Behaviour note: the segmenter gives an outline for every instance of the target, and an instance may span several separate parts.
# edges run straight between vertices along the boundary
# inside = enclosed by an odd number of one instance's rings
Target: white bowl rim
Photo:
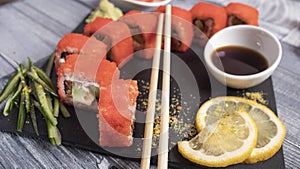
[[[155,7],[168,4],[168,3],[172,1],[170,0],[163,0],[155,2],[146,2],[135,0],[123,0],[123,1],[134,4],[142,6],[151,7]]]
[[[282,48],[281,44],[278,39],[274,34],[267,30],[263,28],[257,26],[249,25],[234,25],[236,26],[232,26],[225,28],[222,30],[213,35],[210,39],[213,39],[213,38],[218,36],[218,34],[225,32],[223,31],[228,31],[236,29],[253,29],[261,31],[272,37],[279,48],[278,55],[276,59],[272,65],[269,65],[267,69],[258,73],[249,75],[235,75],[227,73],[219,69],[212,63],[211,56],[205,56],[205,60],[208,66],[216,72],[216,73],[224,75],[227,78],[242,80],[246,80],[259,78],[269,74],[273,72],[276,69],[280,62],[282,57]],[[207,43],[208,45],[210,40]],[[226,46],[228,45],[223,45]]]

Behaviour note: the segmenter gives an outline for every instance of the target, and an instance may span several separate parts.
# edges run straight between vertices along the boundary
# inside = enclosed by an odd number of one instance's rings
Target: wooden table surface
[[[0,6],[0,63],[1,67],[0,76],[0,89],[2,89],[9,75],[15,70],[14,61],[25,63],[26,56],[30,56],[34,62],[40,65],[44,63],[55,47],[60,38],[65,34],[72,31],[83,19],[88,13],[97,6],[99,0],[17,0],[17,1]],[[99,168],[103,169],[108,168],[139,168],[139,163],[128,161],[83,150],[67,146],[54,147],[48,141],[24,137],[14,134],[0,132],[0,168]],[[283,58],[278,68],[275,72],[272,77],[274,85],[278,114],[280,118],[284,123],[287,129],[287,134],[283,145],[285,164],[287,168],[299,168],[300,164],[300,112],[300,49],[282,42],[283,50]],[[174,0],[172,3],[188,9],[198,1],[194,0]]]

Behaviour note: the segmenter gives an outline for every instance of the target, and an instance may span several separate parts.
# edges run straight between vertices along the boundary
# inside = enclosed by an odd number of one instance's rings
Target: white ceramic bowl
[[[165,5],[171,2],[171,0],[164,0],[153,2],[146,2],[135,0],[111,0],[111,2],[112,2],[123,11],[126,12],[130,10],[136,10],[147,11],[151,11],[155,10],[158,7],[162,5]]]
[[[207,68],[217,80],[226,85],[230,87],[240,89],[249,88],[258,85],[264,81],[272,74],[279,64],[282,56],[282,49],[281,45],[279,41],[273,34],[266,30],[262,28],[254,26],[246,25],[240,25],[236,26],[232,26],[224,29],[218,32],[210,38],[204,49],[204,57]],[[212,54],[216,49],[225,46],[239,46],[249,48],[258,52],[264,56],[268,62],[268,68],[261,72],[255,74],[247,75],[234,75],[226,73],[222,71],[215,66],[212,61]]]

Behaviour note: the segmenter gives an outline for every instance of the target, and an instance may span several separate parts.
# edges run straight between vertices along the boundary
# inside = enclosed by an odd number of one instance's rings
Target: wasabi
[[[86,23],[89,23],[95,20],[97,17],[110,18],[114,20],[118,20],[122,15],[123,17],[123,12],[118,8],[114,6],[115,5],[107,0],[100,0],[100,2],[97,9],[91,13],[89,17],[86,19]]]

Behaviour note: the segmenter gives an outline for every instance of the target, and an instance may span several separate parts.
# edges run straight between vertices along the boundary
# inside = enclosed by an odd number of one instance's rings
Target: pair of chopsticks
[[[169,130],[169,108],[170,100],[169,102],[170,90],[170,82],[171,48],[171,5],[167,5],[165,14],[164,37],[163,73],[162,94],[161,124],[159,144],[158,159],[158,169],[168,169],[168,152]],[[148,101],[148,105],[145,126],[144,138],[141,165],[140,169],[148,169],[150,165],[151,151],[152,145],[153,127],[155,111],[155,103],[157,91],[158,77],[159,72],[160,56],[161,42],[162,38],[163,26],[164,14],[160,14],[159,16],[157,32],[156,43],[154,55],[153,59],[151,77]]]

